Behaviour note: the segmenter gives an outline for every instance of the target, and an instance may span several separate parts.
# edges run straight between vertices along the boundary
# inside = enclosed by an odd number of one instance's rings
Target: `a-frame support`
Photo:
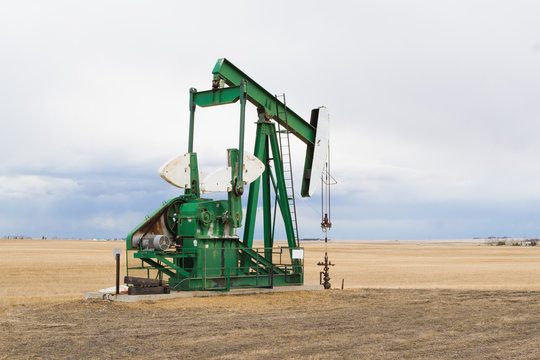
[[[260,178],[250,184],[249,191],[243,242],[245,246],[251,248],[253,243],[253,239],[260,185],[262,180],[262,192],[264,236],[265,258],[271,261],[272,257],[272,250],[274,243],[273,223],[272,216],[271,189],[273,188],[276,201],[279,206],[287,237],[288,246],[295,249],[298,245],[294,234],[294,230],[290,213],[279,145],[276,133],[275,124],[266,119],[263,108],[258,108],[259,120],[257,124],[256,137],[254,151],[254,155],[260,159],[265,165],[265,170]]]

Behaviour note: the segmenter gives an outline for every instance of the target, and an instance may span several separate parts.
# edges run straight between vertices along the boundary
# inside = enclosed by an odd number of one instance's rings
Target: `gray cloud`
[[[335,238],[442,238],[493,234],[532,236],[540,231],[531,219],[537,215],[539,167],[535,165],[540,146],[536,136],[540,131],[540,72],[539,59],[540,25],[536,18],[540,7],[536,2],[462,1],[448,3],[417,1],[275,3],[271,8],[252,2],[238,2],[236,7],[217,2],[203,4],[98,2],[88,3],[26,1],[0,4],[0,204],[0,232],[85,237],[121,237],[164,200],[179,193],[156,176],[156,169],[169,158],[187,149],[188,88],[209,89],[214,60],[226,56],[272,92],[286,92],[288,104],[307,119],[311,108],[325,104],[331,113],[333,170],[340,183],[335,188]],[[237,143],[237,107],[197,110],[196,145],[203,169],[220,166],[225,160],[225,149]],[[318,198],[301,202],[304,233],[318,235]],[[293,148],[297,181],[302,168],[304,145],[295,141]],[[248,150],[253,146],[254,126],[248,126]],[[250,107],[248,125],[257,120],[255,110]]]

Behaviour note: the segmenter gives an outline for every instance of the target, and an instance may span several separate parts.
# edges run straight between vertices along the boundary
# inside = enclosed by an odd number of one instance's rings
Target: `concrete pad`
[[[169,294],[128,295],[124,294],[116,295],[112,293],[89,292],[82,295],[87,299],[97,299],[130,303],[144,301],[148,301],[165,300],[177,298],[209,297],[212,296],[234,296],[255,294],[296,291],[303,291],[324,290],[321,285],[304,285],[302,286],[284,286],[274,287],[273,289],[265,288],[256,288],[234,289],[228,291],[173,291]]]

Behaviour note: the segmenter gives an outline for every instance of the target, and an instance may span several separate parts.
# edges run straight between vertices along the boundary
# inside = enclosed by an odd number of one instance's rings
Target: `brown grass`
[[[58,240],[12,240],[0,239],[0,246],[3,255],[2,266],[0,266],[0,303],[22,303],[76,299],[80,299],[83,292],[94,291],[114,285],[115,281],[115,261],[113,255],[113,248],[126,246],[121,242]],[[125,266],[121,266],[122,276],[125,272]]]
[[[344,277],[346,290],[284,293],[204,298],[178,299],[152,303],[124,304],[81,300],[81,293],[114,285],[113,249],[124,244],[119,242],[40,240],[0,240],[3,257],[0,271],[0,358],[175,358],[179,357],[229,359],[262,357],[269,358],[360,358],[379,359],[398,358],[451,359],[539,359],[540,353],[536,337],[540,328],[540,260],[540,247],[491,247],[470,243],[330,243],[328,248],[330,259],[337,264],[331,271],[333,286],[338,287]],[[319,268],[315,262],[322,260],[324,244],[306,242],[306,284],[317,284]]]
[[[333,287],[341,286],[341,279],[345,279],[345,286],[349,288],[396,288],[419,289],[472,289],[493,290],[497,289],[514,290],[540,290],[540,247],[487,246],[474,242],[366,242],[362,243],[342,242],[328,243],[329,259],[337,265],[331,269]],[[318,283],[318,272],[312,265],[323,258],[324,243],[307,244],[306,261],[306,283]]]
[[[516,290],[540,290],[540,247],[485,246],[474,243],[359,242],[329,242],[328,249],[330,260],[337,265],[330,269],[333,287],[340,287],[342,278],[347,288],[472,289],[493,290],[497,289]],[[0,239],[3,259],[0,269],[0,303],[12,303],[81,298],[82,293],[114,286],[114,267],[113,248],[125,246],[121,242],[60,240],[12,240]],[[320,242],[305,242],[305,284],[318,285],[321,268],[315,264],[323,259],[325,245]],[[122,264],[121,269],[123,278],[126,266]]]

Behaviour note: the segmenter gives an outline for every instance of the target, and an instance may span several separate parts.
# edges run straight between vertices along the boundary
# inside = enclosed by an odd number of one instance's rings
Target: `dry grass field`
[[[414,242],[410,241],[394,242],[337,242],[328,244],[329,258],[337,265],[331,269],[334,287],[341,285],[341,279],[345,279],[345,288],[389,288],[412,289],[457,289],[494,290],[498,289],[513,290],[540,290],[540,247],[500,246],[487,246],[482,243],[470,241],[454,242]],[[312,265],[321,260],[324,252],[324,244],[318,242],[306,244],[306,283],[317,284],[319,280],[317,270]]]
[[[205,298],[196,298],[127,304],[83,300],[81,294],[114,285],[114,263],[112,249],[124,245],[120,242],[41,240],[0,240],[3,255],[0,267],[0,359],[37,358],[204,358],[227,359],[263,357],[267,358],[432,359],[540,359],[540,349],[537,338],[540,331],[540,247],[492,247],[470,242],[361,242],[331,242],[328,247],[330,259],[337,265],[331,269],[332,283],[338,288],[345,279],[345,290],[311,291]],[[323,243],[306,243],[306,284],[317,284],[320,269],[315,263],[323,258]]]

